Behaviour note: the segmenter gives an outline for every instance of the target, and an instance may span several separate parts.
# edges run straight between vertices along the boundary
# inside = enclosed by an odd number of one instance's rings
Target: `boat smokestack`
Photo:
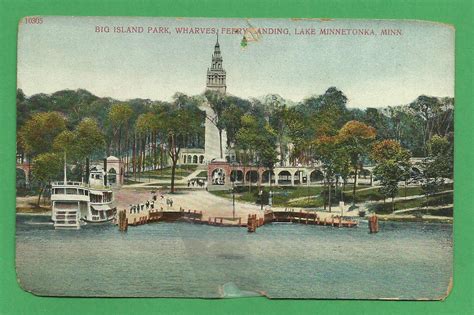
[[[104,186],[107,186],[108,179],[107,176],[107,158],[104,158],[103,162],[104,168]]]
[[[67,171],[66,156],[66,151],[64,151],[64,178],[63,178],[65,186],[67,183]]]
[[[89,184],[90,170],[90,164],[88,156],[86,159],[86,184]]]

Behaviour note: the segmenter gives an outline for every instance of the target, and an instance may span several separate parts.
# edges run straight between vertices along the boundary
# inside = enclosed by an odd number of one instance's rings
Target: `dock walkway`
[[[205,224],[213,226],[230,227],[246,227],[253,233],[258,227],[275,222],[287,222],[310,225],[316,225],[338,227],[346,227],[348,228],[357,226],[359,222],[338,216],[327,217],[321,218],[316,212],[294,211],[275,211],[268,210],[264,212],[263,216],[258,217],[257,214],[249,215],[245,223],[240,216],[235,218],[229,217],[213,217],[209,216],[205,218],[202,211],[180,209],[179,211],[175,211],[152,209],[146,209],[137,213],[124,210],[119,211],[118,219],[116,223],[121,230],[126,230],[128,226],[136,226],[153,222],[174,222],[178,221],[199,224]]]

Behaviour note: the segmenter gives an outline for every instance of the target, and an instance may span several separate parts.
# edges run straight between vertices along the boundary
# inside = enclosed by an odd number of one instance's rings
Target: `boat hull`
[[[91,220],[84,218],[80,219],[83,221],[87,223],[96,224],[101,224],[110,222],[116,217],[110,217],[112,218],[108,218],[99,220]]]

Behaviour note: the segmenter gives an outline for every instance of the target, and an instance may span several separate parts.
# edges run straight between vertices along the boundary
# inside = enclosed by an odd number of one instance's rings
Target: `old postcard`
[[[453,247],[454,27],[427,21],[300,19],[233,19],[33,16],[21,19],[18,33],[16,266],[19,286],[33,294],[47,296],[163,297],[221,298],[255,296],[274,298],[365,299],[445,299],[452,286]]]

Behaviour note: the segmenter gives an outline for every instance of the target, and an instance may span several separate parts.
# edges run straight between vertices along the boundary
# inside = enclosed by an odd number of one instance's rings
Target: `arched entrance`
[[[117,182],[117,173],[115,169],[114,168],[110,168],[108,171],[107,180],[109,185],[115,185]]]
[[[231,173],[231,182],[239,183],[243,182],[243,172],[240,170],[232,170]]]
[[[311,183],[322,182],[324,179],[324,174],[319,170],[315,170],[311,172],[310,177],[310,181]]]
[[[292,183],[292,176],[290,172],[285,170],[284,170],[277,174],[278,178],[278,183],[281,185],[291,185]]]
[[[371,173],[370,171],[366,169],[362,169],[359,173],[359,178],[363,178],[365,179],[370,178]]]
[[[307,177],[305,172],[301,170],[297,170],[294,175],[294,184],[306,184],[307,182]]]
[[[223,169],[219,168],[218,168],[214,170],[211,175],[211,181],[213,185],[225,185],[226,175],[225,177],[225,172]]]
[[[257,183],[259,179],[259,177],[258,172],[255,170],[250,170],[246,172],[245,180],[248,182],[255,183]]]
[[[269,170],[265,170],[262,174],[262,183],[270,183],[270,174],[271,176],[271,183],[275,183],[275,174],[274,172]]]

